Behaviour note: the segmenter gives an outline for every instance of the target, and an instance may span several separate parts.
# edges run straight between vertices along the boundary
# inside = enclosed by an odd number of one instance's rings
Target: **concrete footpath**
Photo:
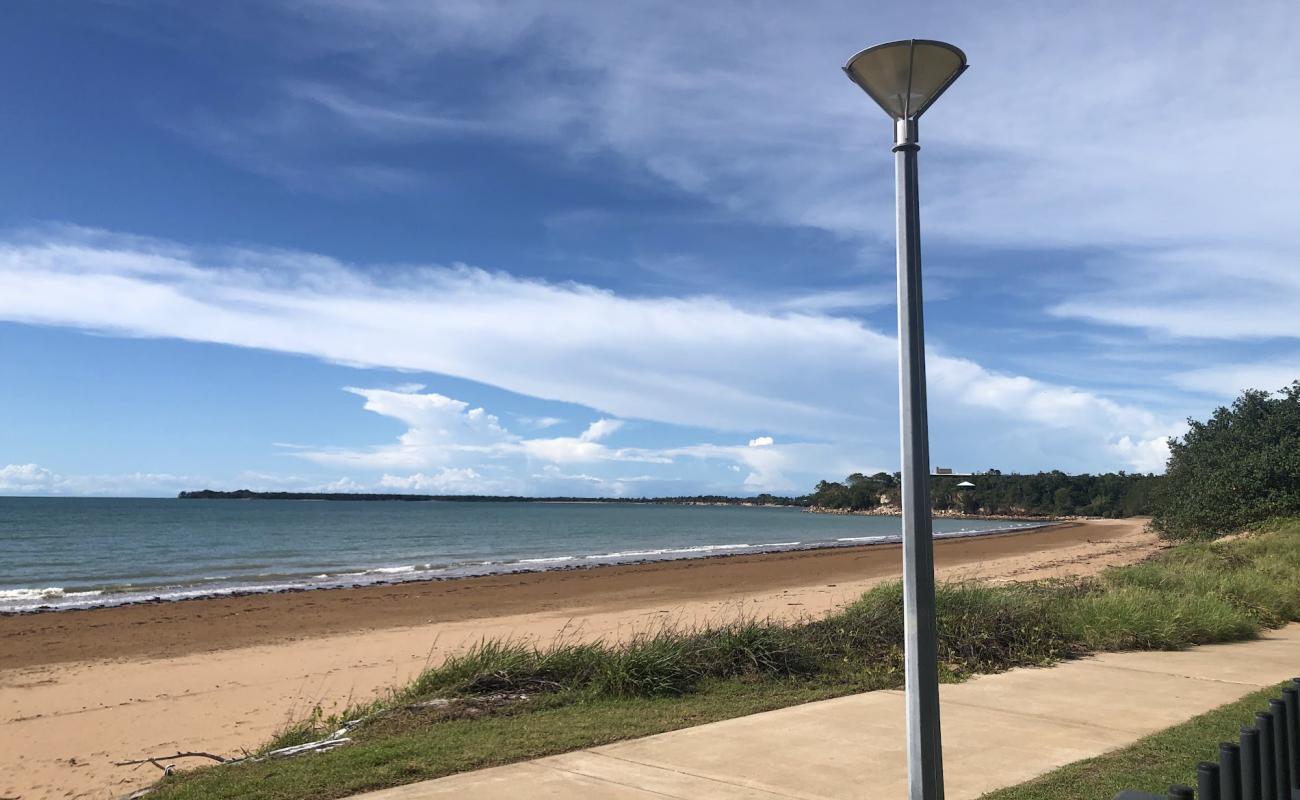
[[[556,756],[360,795],[367,800],[554,798],[645,800],[652,798],[751,800],[850,798],[899,799],[906,797],[904,703],[901,691],[880,691],[798,706]],[[1300,673],[1300,625],[1292,625],[1252,642],[1201,647],[1186,651],[1105,654],[1044,669],[1020,669],[941,687],[947,800],[975,798],[994,789],[1019,783],[1062,765],[1109,751]]]

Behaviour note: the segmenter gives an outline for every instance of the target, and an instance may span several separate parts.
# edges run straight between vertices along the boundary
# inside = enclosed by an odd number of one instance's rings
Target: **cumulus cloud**
[[[203,484],[200,477],[162,473],[135,472],[111,474],[64,474],[33,463],[11,464],[0,467],[0,495],[90,495],[119,496],[145,496],[168,495]]]
[[[401,397],[391,390],[348,387],[347,391],[366,398],[364,409],[402,421],[409,426],[395,445],[379,445],[362,449],[324,448],[302,445],[284,445],[293,456],[324,465],[368,469],[440,465],[437,471],[402,474],[385,473],[375,482],[357,485],[357,490],[489,494],[594,493],[625,496],[633,485],[658,483],[661,487],[681,479],[684,466],[718,465],[730,472],[745,472],[739,484],[729,478],[713,487],[717,491],[775,491],[802,493],[829,470],[834,474],[861,470],[864,462],[852,443],[800,443],[777,446],[771,436],[757,437],[744,446],[709,443],[659,448],[614,447],[600,441],[615,434],[622,421],[605,418],[594,421],[577,437],[526,437],[501,428],[496,417],[466,403],[433,393]],[[625,475],[621,470],[629,463],[658,469],[658,474]],[[542,462],[538,471],[531,471],[535,462]],[[573,471],[578,465],[589,471]]]
[[[385,474],[379,479],[378,486],[386,489],[420,493],[458,493],[463,494],[486,493],[484,477],[471,468],[445,468],[433,474],[417,473],[404,476]]]
[[[43,493],[48,492],[61,484],[63,479],[50,471],[33,463],[25,464],[10,464],[0,468],[0,491],[19,494],[28,493]]]
[[[443,441],[492,453],[506,443],[544,460],[573,462],[603,458],[631,460],[649,456],[604,445],[620,417],[752,435],[757,430],[813,441],[853,441],[865,461],[892,464],[896,426],[896,340],[854,320],[820,315],[750,310],[716,297],[628,297],[580,283],[554,284],[468,267],[355,267],[315,254],[247,249],[210,251],[100,231],[60,228],[0,239],[0,319],[31,324],[68,326],[122,335],[176,338],[296,353],[343,363],[453,375],[541,398],[576,403],[610,416],[578,436],[513,440],[494,414],[435,393],[353,388],[371,410],[403,421],[409,428],[396,443],[364,451],[312,451],[318,463],[384,469],[426,469]],[[1095,469],[1116,466],[1121,438],[1146,442],[1164,438],[1175,426],[1147,412],[1081,389],[995,372],[969,360],[929,353],[933,431],[964,429],[975,415],[986,432],[997,428],[1059,446],[1059,453],[1021,466]],[[1145,459],[1118,465],[1145,468],[1152,464]]]

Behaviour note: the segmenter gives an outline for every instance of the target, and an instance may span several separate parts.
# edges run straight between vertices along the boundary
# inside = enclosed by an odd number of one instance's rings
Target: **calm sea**
[[[864,543],[898,538],[899,518],[810,514],[794,509],[733,507],[563,503],[368,502],[25,498],[0,498],[0,611],[79,607],[250,591],[269,591],[475,575]],[[936,536],[962,535],[1027,526],[1034,523],[937,519]]]

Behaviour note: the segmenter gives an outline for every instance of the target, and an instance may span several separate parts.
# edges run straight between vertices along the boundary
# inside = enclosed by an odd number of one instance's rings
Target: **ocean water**
[[[899,539],[898,517],[820,515],[787,508],[564,503],[408,502],[40,498],[0,498],[0,612],[83,607],[250,591],[270,591],[463,576],[879,542]],[[935,519],[936,538],[1031,526],[1038,523]]]

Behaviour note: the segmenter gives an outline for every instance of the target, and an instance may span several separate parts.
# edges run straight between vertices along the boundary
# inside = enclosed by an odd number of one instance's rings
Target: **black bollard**
[[[1273,718],[1273,728],[1275,763],[1275,781],[1279,800],[1289,800],[1290,796],[1291,774],[1290,757],[1286,719],[1287,713],[1283,700],[1273,699],[1270,703],[1270,712]]]
[[[1240,733],[1240,757],[1242,796],[1241,800],[1261,800],[1259,746],[1259,735],[1257,729],[1253,727],[1242,727]]]
[[[1242,784],[1241,755],[1239,746],[1235,743],[1223,742],[1219,746],[1220,800],[1242,800]]]
[[[1194,794],[1193,789],[1187,786],[1175,784],[1170,786],[1167,796],[1169,800],[1194,800]]]
[[[1292,686],[1283,689],[1283,698],[1286,709],[1287,725],[1288,730],[1291,770],[1291,785],[1293,790],[1300,790],[1300,690]]]
[[[1256,717],[1256,726],[1259,736],[1259,783],[1261,800],[1287,800],[1277,796],[1276,765],[1273,737],[1272,714],[1268,712],[1257,712]]]
[[[1198,763],[1197,770],[1197,799],[1202,800],[1221,800],[1220,787],[1220,776],[1219,767],[1216,763],[1207,761]]]

